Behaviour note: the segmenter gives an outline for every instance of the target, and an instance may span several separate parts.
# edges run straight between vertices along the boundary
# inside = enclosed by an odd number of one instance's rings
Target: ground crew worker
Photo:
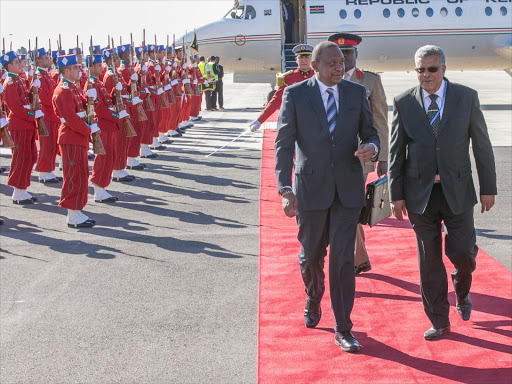
[[[80,228],[91,228],[96,222],[81,212],[86,205],[88,198],[88,183],[89,173],[87,153],[89,146],[89,138],[92,133],[99,131],[97,124],[87,125],[84,120],[85,114],[83,106],[85,102],[81,92],[76,85],[80,80],[81,69],[76,55],[58,56],[57,62],[61,76],[61,80],[55,90],[52,101],[55,114],[61,119],[61,125],[59,129],[58,142],[62,158],[63,172],[63,181],[59,206],[67,210],[67,222],[69,227]],[[96,91],[92,89],[87,91],[87,97],[96,98]]]
[[[12,186],[13,190],[12,199],[14,204],[32,204],[38,200],[29,193],[28,194],[27,189],[30,185],[30,178],[32,169],[37,159],[37,150],[35,140],[37,126],[36,119],[44,116],[44,113],[40,110],[35,111],[31,109],[30,97],[25,78],[19,77],[23,70],[19,59],[14,51],[9,51],[0,57],[0,61],[7,71],[7,75],[3,84],[3,96],[5,104],[9,110],[8,118],[9,122],[8,128],[15,144],[12,150],[11,166],[7,181],[7,185]],[[34,80],[33,86],[40,86],[40,80]]]
[[[347,33],[337,33],[330,36],[328,40],[337,44],[344,54],[345,62],[345,70],[344,79],[357,83],[364,86],[369,103],[373,118],[373,125],[377,130],[381,145],[378,157],[377,172],[379,177],[383,175],[387,174],[388,164],[388,138],[389,134],[388,121],[388,109],[384,89],[379,75],[375,73],[357,68],[356,63],[358,53],[357,47],[363,39],[359,36]],[[371,270],[371,265],[365,245],[365,239],[363,226],[359,223],[357,229],[355,252],[355,271],[356,275]],[[374,171],[375,167],[374,163],[370,161],[362,164],[365,180],[367,179],[368,174]]]
[[[267,120],[272,114],[280,108],[285,87],[310,78],[315,74],[311,67],[311,56],[313,49],[312,45],[304,44],[300,44],[293,47],[293,52],[295,55],[295,60],[298,65],[297,69],[280,74],[277,77],[277,84],[279,88],[277,89],[263,111],[257,119],[250,124],[250,128],[253,132],[260,128],[261,124]]]

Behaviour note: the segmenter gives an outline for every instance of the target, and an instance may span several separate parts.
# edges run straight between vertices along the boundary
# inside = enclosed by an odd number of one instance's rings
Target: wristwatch
[[[288,187],[284,187],[280,189],[279,190],[278,192],[280,196],[283,196],[286,192],[291,191],[292,191],[292,188]]]

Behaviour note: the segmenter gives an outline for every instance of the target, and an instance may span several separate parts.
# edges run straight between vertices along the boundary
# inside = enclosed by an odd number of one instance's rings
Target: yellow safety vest
[[[199,62],[198,67],[200,71],[202,76],[205,77],[205,70],[206,62]]]

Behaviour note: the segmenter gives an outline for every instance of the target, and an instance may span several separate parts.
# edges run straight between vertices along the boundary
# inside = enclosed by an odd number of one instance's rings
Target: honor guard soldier
[[[80,76],[78,88],[80,89],[84,88],[87,81],[87,74],[83,66],[82,50],[79,48],[71,48],[73,49],[69,49],[68,54],[73,54],[77,56],[77,58],[80,70]]]
[[[110,48],[106,48],[102,50],[102,55],[104,63],[102,73],[99,77],[99,79],[103,82],[108,67],[112,67],[112,49]]]
[[[60,119],[61,123],[59,130],[58,142],[62,158],[63,172],[63,181],[59,206],[67,210],[67,222],[69,227],[82,228],[90,228],[96,223],[81,212],[86,205],[88,198],[88,181],[89,177],[88,158],[89,138],[92,133],[100,131],[96,124],[87,125],[84,120],[86,116],[84,109],[85,100],[81,92],[76,85],[80,80],[81,69],[76,55],[65,55],[58,57],[57,63],[61,74],[61,79],[53,95],[53,107],[56,114]],[[87,91],[87,97],[96,98],[96,92],[93,88]]]
[[[24,70],[24,69],[26,66],[26,61],[27,55],[25,54],[18,54],[18,59],[19,59],[22,70],[19,75],[19,77],[25,81],[28,88],[30,86],[30,82],[28,78],[27,74]]]
[[[373,72],[359,69],[356,64],[358,54],[357,47],[363,39],[359,36],[347,33],[337,33],[330,36],[328,40],[337,44],[340,49],[343,53],[345,60],[345,69],[344,80],[348,80],[360,84],[365,88],[373,118],[373,125],[377,130],[380,141],[380,150],[378,156],[377,172],[379,177],[383,175],[387,174],[388,165],[388,138],[389,134],[388,121],[388,108],[384,89],[379,75]],[[365,244],[364,230],[362,225],[358,224],[356,239],[355,254],[355,271],[356,275],[370,270],[371,266]],[[362,164],[365,180],[369,174],[375,170],[375,165],[372,161]]]
[[[105,190],[111,182],[114,165],[115,143],[116,135],[120,129],[119,124],[119,116],[116,112],[111,98],[99,77],[103,71],[102,60],[102,55],[95,54],[86,57],[86,64],[90,69],[90,82],[92,86],[96,91],[97,99],[94,106],[95,114],[98,122],[97,124],[100,129],[100,136],[105,150],[105,154],[96,156],[93,164],[91,180],[94,190],[94,199],[96,202],[107,203],[118,201],[118,198],[113,196]]]
[[[52,63],[47,51],[43,48],[39,48],[36,55],[31,51],[36,65],[35,73],[41,84],[39,91],[39,97],[42,110],[44,114],[44,119],[48,132],[48,136],[39,136],[39,154],[35,170],[39,173],[39,181],[43,183],[57,183],[62,180],[53,173],[56,165],[57,147],[57,139],[60,122],[53,109],[52,100],[53,94],[57,84],[49,73]]]
[[[173,117],[174,108],[170,104],[168,108],[160,108],[157,118],[158,123],[157,127],[158,135],[158,141],[162,144],[172,144],[173,141],[168,138],[166,134],[169,129],[170,122]],[[167,54],[167,51],[164,45],[158,45],[156,49],[156,53],[157,63],[160,67],[159,71],[160,77],[160,84],[164,85],[165,79],[165,71],[170,72],[171,68],[167,64],[166,58]],[[163,90],[165,91],[165,87]]]
[[[313,49],[312,45],[304,44],[300,44],[293,47],[293,52],[295,55],[295,59],[298,65],[297,69],[283,73],[279,73],[276,77],[276,81],[278,88],[275,92],[263,111],[258,118],[250,124],[250,128],[253,132],[260,128],[261,124],[267,120],[272,114],[280,108],[282,101],[282,97],[285,87],[305,80],[310,78],[315,74],[311,67],[311,56]]]
[[[9,122],[8,128],[15,145],[12,149],[12,155],[10,171],[7,181],[7,185],[14,187],[12,198],[14,204],[32,204],[37,201],[37,198],[30,195],[26,190],[30,185],[30,178],[32,169],[37,159],[37,150],[35,140],[37,126],[36,119],[43,117],[44,113],[40,110],[32,111],[29,91],[26,84],[26,79],[19,76],[24,71],[19,59],[14,51],[10,51],[0,57],[0,61],[7,71],[7,75],[3,85],[3,98],[5,105],[9,110],[9,114],[8,118]],[[35,81],[33,86],[39,86],[41,82]]]
[[[161,111],[160,113],[161,105],[161,96],[164,92],[164,88],[157,88],[157,80],[155,74],[155,69],[162,72],[162,68],[159,63],[156,51],[159,49],[154,45],[147,45],[146,49],[147,49],[149,57],[147,65],[148,69],[146,73],[146,81],[151,91],[154,102],[155,111],[153,113],[153,119],[152,124],[153,131],[152,133],[153,141],[149,148],[156,150],[162,150],[166,149],[166,146],[160,143],[158,128],[160,123]]]

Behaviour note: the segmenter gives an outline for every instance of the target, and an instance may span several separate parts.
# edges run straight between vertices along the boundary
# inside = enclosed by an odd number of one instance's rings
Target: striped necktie
[[[436,93],[429,96],[431,100],[431,103],[428,109],[427,115],[435,137],[437,140],[437,138],[439,134],[440,127],[440,123],[441,119],[440,118],[439,107],[436,101],[437,97]]]
[[[327,88],[326,92],[328,93],[328,98],[326,110],[327,112],[327,117],[329,130],[331,134],[331,139],[335,138],[334,137],[334,131],[336,126],[337,114],[337,107],[332,88]]]

